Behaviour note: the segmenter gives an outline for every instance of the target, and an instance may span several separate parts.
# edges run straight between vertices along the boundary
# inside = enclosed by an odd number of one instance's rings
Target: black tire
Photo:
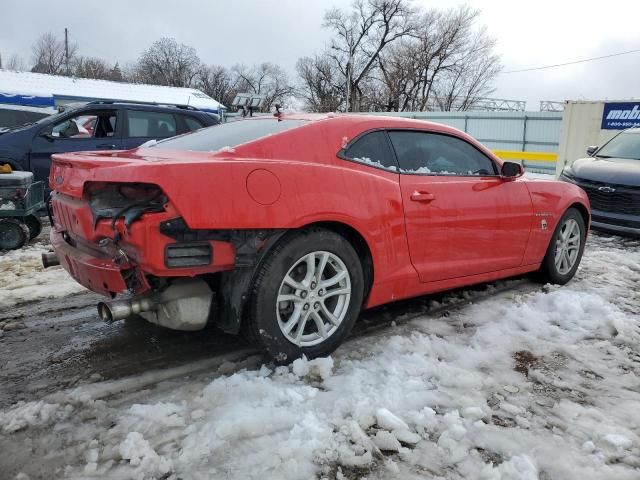
[[[0,219],[0,250],[13,250],[21,248],[29,241],[29,230],[27,226],[19,220],[12,218]]]
[[[25,217],[24,222],[27,226],[29,230],[29,240],[35,239],[42,231],[42,222],[38,216],[32,214]]]
[[[575,274],[578,268],[583,254],[586,237],[586,228],[584,220],[582,216],[578,210],[574,208],[569,208],[563,215],[557,225],[552,236],[546,253],[540,268],[539,272],[541,280],[548,283],[563,285],[570,281]],[[580,231],[580,243],[575,261],[571,269],[567,272],[561,273],[555,262],[557,244],[562,232],[563,227],[572,220],[576,222]]]
[[[363,300],[364,290],[363,271],[359,256],[348,241],[336,233],[321,228],[314,228],[293,233],[286,236],[269,252],[257,271],[250,295],[246,317],[243,323],[243,332],[248,340],[279,363],[288,363],[304,355],[308,358],[327,356],[335,350],[349,334],[360,312]],[[311,346],[300,346],[287,339],[280,327],[276,310],[280,305],[277,300],[283,280],[290,270],[304,257],[314,252],[328,252],[341,260],[349,275],[351,291],[349,302],[344,308],[346,312],[341,322],[328,337]],[[311,304],[311,294],[306,301]],[[314,323],[309,328],[318,327]],[[308,330],[303,328],[303,334]]]

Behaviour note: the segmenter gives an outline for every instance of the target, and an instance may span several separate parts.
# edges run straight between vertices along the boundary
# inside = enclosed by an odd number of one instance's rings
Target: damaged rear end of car
[[[229,231],[190,231],[163,184],[176,181],[187,164],[173,165],[161,162],[150,162],[139,157],[83,153],[54,156],[49,182],[53,190],[50,203],[52,221],[51,240],[57,261],[83,286],[108,298],[98,304],[98,312],[103,321],[112,322],[137,314],[155,324],[178,330],[198,330],[204,328],[217,309],[214,300],[218,274],[232,271],[236,262],[236,250]],[[52,259],[50,254],[46,260],[51,265]]]

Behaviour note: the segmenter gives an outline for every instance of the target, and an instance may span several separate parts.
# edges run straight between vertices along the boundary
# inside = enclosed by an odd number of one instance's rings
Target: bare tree
[[[77,43],[70,44],[68,50],[68,59],[66,56],[64,40],[59,40],[53,33],[49,32],[41,35],[32,48],[32,55],[33,65],[32,72],[60,75],[65,73],[67,60],[70,62],[74,59],[77,51]]]
[[[331,58],[325,54],[312,57],[304,57],[299,59],[296,65],[296,69],[300,80],[299,96],[304,100],[306,108],[311,111],[320,112],[328,112],[337,111],[343,106],[346,99],[343,80],[336,68]]]
[[[73,62],[71,68],[73,75],[80,78],[97,79],[110,79],[111,75],[111,70],[107,63],[104,60],[97,58],[77,56]]]
[[[200,60],[194,48],[183,44],[178,44],[174,38],[161,38],[142,53],[132,72],[133,80],[143,83],[182,87],[190,87],[200,71]]]
[[[486,28],[476,28],[479,12],[466,6],[443,11],[433,9],[420,14],[419,26],[413,34],[385,51],[379,58],[379,68],[377,77],[383,86],[374,104],[384,106],[388,109],[404,111],[411,110],[462,110],[471,108],[477,100],[493,91],[493,82],[501,67],[498,56],[494,54],[495,40],[487,34]]]
[[[493,53],[495,41],[487,35],[485,28],[476,32],[459,55],[459,62],[439,78],[435,86],[435,100],[440,109],[445,111],[456,110],[467,110],[473,107],[481,97],[485,97],[494,91],[493,81],[501,69],[499,57]]]
[[[22,58],[17,55],[18,54],[14,54],[9,57],[9,59],[5,61],[4,59],[0,58],[0,68],[9,70],[20,71],[25,71],[26,67],[25,63]]]
[[[249,67],[244,65],[235,65],[231,71],[235,93],[245,92],[265,95],[265,100],[263,106],[263,110],[269,111],[276,103],[286,104],[288,100],[294,93],[295,89],[289,80],[287,73],[280,66],[267,62]]]
[[[211,65],[213,66],[202,66],[198,76],[196,87],[216,100],[227,106],[230,106],[237,92],[237,83],[228,69],[221,66]]]
[[[346,111],[359,111],[362,94],[362,84],[369,76],[383,50],[391,43],[414,31],[412,10],[408,0],[356,0],[352,5],[351,12],[346,12],[340,9],[329,10],[325,16],[324,26],[332,30],[335,35],[331,42],[329,54],[344,77],[348,100]]]

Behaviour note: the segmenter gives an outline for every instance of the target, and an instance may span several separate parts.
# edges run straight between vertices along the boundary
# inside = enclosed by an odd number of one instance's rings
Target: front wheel
[[[572,279],[578,268],[583,253],[586,237],[586,229],[584,220],[580,212],[573,208],[569,208],[560,219],[552,237],[545,256],[541,266],[540,273],[544,281],[557,284],[563,285]]]
[[[293,234],[274,247],[258,271],[251,295],[249,315],[245,322],[245,331],[250,341],[280,362],[287,362],[304,355],[310,358],[328,355],[335,350],[349,333],[359,314],[363,299],[363,271],[358,254],[347,240],[333,232],[322,229],[311,229]]]

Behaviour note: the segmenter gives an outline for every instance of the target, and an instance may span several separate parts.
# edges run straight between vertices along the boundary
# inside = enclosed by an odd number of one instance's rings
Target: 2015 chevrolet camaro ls
[[[259,347],[282,362],[304,354],[310,357],[330,354],[348,334],[362,309],[419,295],[536,271],[547,281],[563,284],[571,279],[579,265],[590,221],[589,201],[583,190],[570,183],[525,179],[521,165],[502,161],[470,136],[443,125],[414,120],[376,116],[327,114],[260,117],[208,128],[129,151],[55,154],[50,175],[53,253],[46,260],[60,263],[79,283],[110,298],[98,306],[101,318],[111,321],[137,314],[152,322],[174,329],[195,330],[212,321],[225,332],[243,332]]]

